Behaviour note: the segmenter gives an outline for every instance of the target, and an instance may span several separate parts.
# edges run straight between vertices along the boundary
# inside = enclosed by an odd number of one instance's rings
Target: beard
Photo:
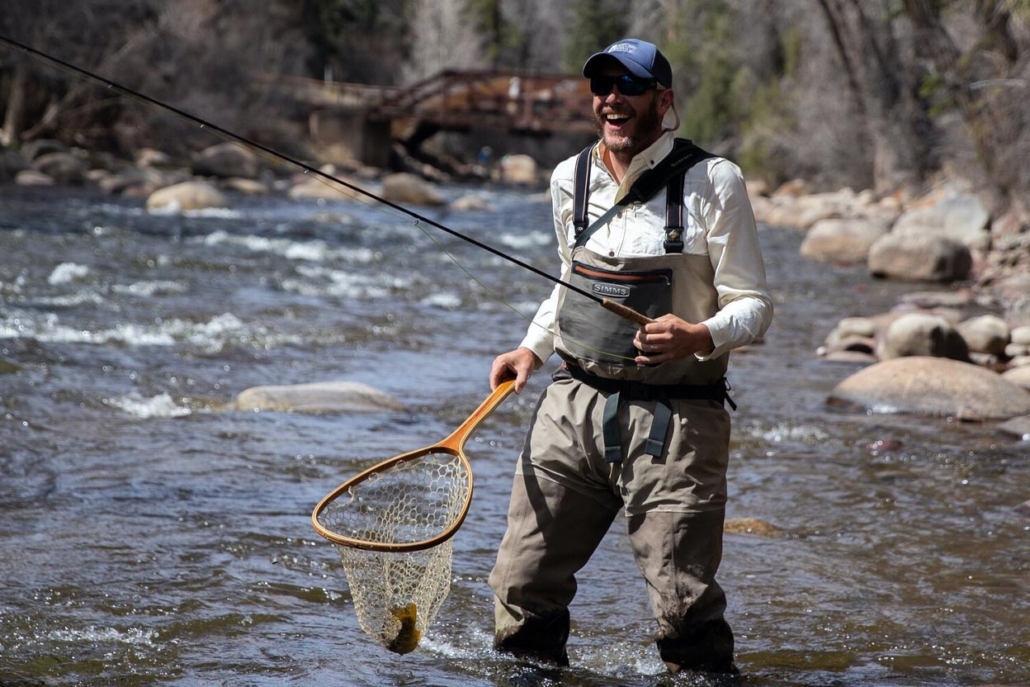
[[[658,111],[658,98],[654,97],[642,111],[637,113],[632,132],[627,135],[609,138],[605,136],[605,120],[600,111],[595,111],[594,116],[599,138],[603,139],[606,146],[611,152],[633,156],[647,148],[657,140],[662,134],[661,121]]]

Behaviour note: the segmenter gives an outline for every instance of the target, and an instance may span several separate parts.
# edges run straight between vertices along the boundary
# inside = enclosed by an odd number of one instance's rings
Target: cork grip
[[[642,325],[648,324],[655,321],[633,309],[606,298],[601,301],[602,306],[612,312],[620,316],[637,324]]]

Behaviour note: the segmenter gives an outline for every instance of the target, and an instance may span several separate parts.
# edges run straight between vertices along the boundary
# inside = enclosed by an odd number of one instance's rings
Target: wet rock
[[[1002,319],[994,315],[984,315],[963,320],[957,327],[958,331],[966,342],[971,352],[980,353],[996,356],[1003,356],[1011,336],[1008,324]]]
[[[266,410],[317,414],[326,413],[360,413],[404,410],[402,404],[390,395],[372,387],[358,382],[341,381],[337,382],[321,382],[283,386],[262,386],[249,388],[238,394],[231,406],[235,410],[251,411]]]
[[[382,183],[382,197],[394,203],[433,206],[445,205],[445,200],[440,192],[431,184],[420,177],[409,173],[402,172],[385,176]]]
[[[998,426],[998,431],[1003,434],[1026,442],[1030,442],[1030,416],[1023,416],[1013,418],[1003,423]]]
[[[71,153],[59,152],[54,152],[42,155],[33,161],[33,168],[52,178],[56,183],[64,185],[82,185],[86,178],[86,167],[80,159]]]
[[[1020,366],[1002,373],[1002,378],[1009,382],[1014,384],[1030,392],[1030,366]]]
[[[1030,500],[1029,500],[1017,506],[1016,506],[1014,510],[1021,515],[1026,517],[1030,517]]]
[[[355,200],[359,200],[364,197],[361,193],[350,188],[346,185],[320,177],[304,176],[301,180],[288,188],[287,197],[298,200],[326,200],[335,202]],[[337,176],[340,180],[354,186],[361,187],[347,178]]]
[[[261,168],[259,159],[255,153],[239,145],[227,142],[209,147],[199,153],[193,161],[192,170],[195,175],[222,178],[229,178],[236,177],[253,179],[258,177]]]
[[[983,204],[976,196],[968,194],[955,194],[929,206],[914,208],[899,216],[891,232],[898,236],[914,236],[927,235],[947,238],[960,243],[974,251],[985,251],[990,245],[990,234],[988,230],[990,216]]]
[[[858,350],[829,350],[822,354],[823,358],[828,362],[866,365],[874,363],[878,360],[875,355]]]
[[[900,235],[892,231],[874,242],[869,251],[868,264],[869,273],[875,277],[919,281],[950,282],[966,278],[973,266],[970,249],[961,243],[944,237],[926,234]]]
[[[205,182],[189,181],[159,189],[150,195],[146,202],[146,209],[151,212],[177,212],[216,207],[228,207],[224,195],[213,186]]]
[[[889,229],[886,223],[858,218],[854,219],[826,219],[815,223],[807,233],[800,247],[800,254],[804,257],[818,261],[842,264],[856,264],[866,262],[870,248],[876,240],[888,233]]]
[[[491,211],[494,209],[492,205],[480,196],[470,194],[461,197],[450,203],[450,208],[455,211]]]
[[[67,153],[71,150],[62,142],[52,139],[35,139],[24,144],[21,148],[22,155],[30,161],[47,154],[56,152]]]
[[[21,366],[14,362],[5,358],[0,357],[0,375],[16,373],[21,370]]]
[[[34,169],[25,169],[16,173],[14,180],[16,185],[25,186],[51,186],[55,184],[54,179],[47,175]]]
[[[885,327],[879,340],[877,353],[881,361],[908,356],[932,356],[963,361],[968,360],[969,353],[968,345],[961,335],[946,318],[935,314],[913,312],[902,314]]]
[[[1030,346],[1030,326],[1022,326],[1014,328],[1011,332],[1011,343],[1018,345]]]
[[[724,532],[731,534],[750,534],[758,536],[772,538],[781,536],[785,534],[783,530],[765,521],[753,518],[730,518],[725,521],[724,526]]]
[[[173,164],[169,155],[161,151],[151,148],[142,148],[135,154],[135,163],[138,167],[145,168],[155,167],[160,168],[167,167]]]
[[[267,195],[270,189],[264,184],[253,179],[239,178],[234,177],[225,180],[222,184],[225,189],[246,195]]]
[[[174,181],[163,173],[149,168],[131,169],[101,177],[96,182],[99,188],[105,193],[112,195],[132,196],[133,197],[148,196],[158,189],[174,183],[178,183],[187,180],[183,177]]]
[[[863,369],[839,383],[829,397],[830,403],[859,406],[879,412],[908,413],[949,416],[965,420],[1005,419],[1030,414],[1030,393],[1003,378],[998,374],[969,363],[934,357],[905,357],[880,362]]]
[[[522,154],[509,154],[503,156],[499,162],[499,167],[502,181],[510,184],[535,185],[538,181],[538,167],[536,161],[528,155]]]

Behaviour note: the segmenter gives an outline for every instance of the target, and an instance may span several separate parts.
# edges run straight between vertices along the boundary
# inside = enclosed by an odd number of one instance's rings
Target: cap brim
[[[632,75],[640,78],[651,79],[655,78],[650,72],[638,63],[615,54],[607,53],[596,53],[587,60],[583,68],[583,77],[590,78],[595,75],[606,65],[614,65],[621,66],[628,70]]]

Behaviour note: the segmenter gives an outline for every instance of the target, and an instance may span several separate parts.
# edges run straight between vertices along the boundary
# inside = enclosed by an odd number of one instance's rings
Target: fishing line
[[[159,100],[0,34],[0,42],[77,75],[99,83],[132,99],[152,105],[247,148],[300,168],[303,172],[331,188],[336,184],[358,196],[342,193],[371,207],[360,195],[415,220],[414,224],[427,234],[420,224],[424,223],[462,240],[589,299],[621,317],[641,325],[651,323],[650,319],[638,312],[610,299],[601,297],[566,281],[489,245],[448,227],[427,217],[329,173],[309,165],[289,155],[235,133],[183,110]],[[449,253],[441,248],[445,254],[488,292],[497,297],[466,269]],[[496,298],[521,316],[520,312],[502,299]],[[439,247],[439,242],[430,236]]]

